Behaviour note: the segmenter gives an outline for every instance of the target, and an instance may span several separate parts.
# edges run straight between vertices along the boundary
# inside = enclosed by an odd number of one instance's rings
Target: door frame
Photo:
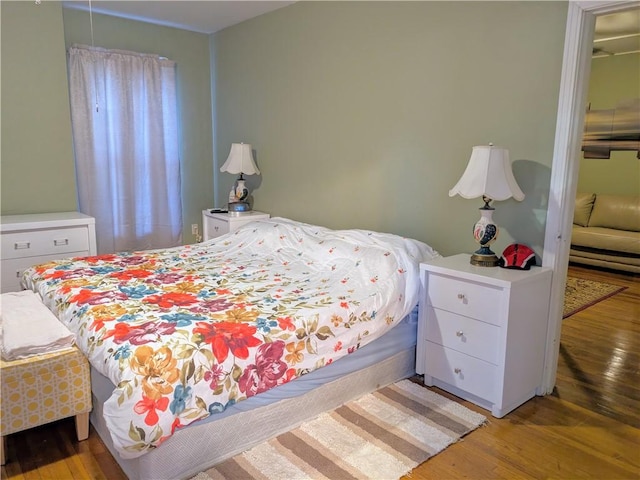
[[[555,385],[560,343],[565,288],[569,258],[570,244],[580,159],[580,150],[582,139],[596,16],[639,7],[640,1],[594,1],[574,0],[569,2],[559,97],[545,234],[542,261],[542,265],[552,268],[554,272],[551,289],[549,318],[542,386],[540,394],[551,394]]]

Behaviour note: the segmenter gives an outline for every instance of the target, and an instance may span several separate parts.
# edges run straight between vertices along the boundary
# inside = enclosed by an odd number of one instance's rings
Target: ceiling
[[[183,29],[201,33],[210,34],[249,19],[294,3],[294,1],[264,0],[251,1],[241,0],[228,0],[224,1],[212,0],[202,1],[138,0],[122,1],[100,0],[71,0],[62,2],[64,7],[86,10],[90,8],[95,13],[100,13]]]
[[[106,0],[70,0],[62,2],[65,7],[88,10],[90,5],[93,12],[122,17],[209,34],[249,19],[291,4],[296,2],[281,0],[265,0],[249,1],[243,0],[209,1],[143,0],[116,1]],[[596,17],[594,43],[594,57],[636,52],[640,52],[640,8]]]
[[[640,52],[640,9],[635,9],[596,17],[596,23],[594,39],[594,57]]]

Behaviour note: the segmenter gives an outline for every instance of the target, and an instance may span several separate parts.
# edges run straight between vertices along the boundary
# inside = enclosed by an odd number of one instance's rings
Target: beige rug
[[[626,289],[627,287],[591,280],[581,279],[573,277],[567,277],[567,282],[565,292],[563,318],[566,318],[599,302],[608,298]]]
[[[408,380],[403,380],[336,409],[302,425],[298,428],[259,445],[196,476],[193,480],[243,479],[287,480],[300,479],[373,479],[378,480],[399,478],[485,422],[487,418]]]

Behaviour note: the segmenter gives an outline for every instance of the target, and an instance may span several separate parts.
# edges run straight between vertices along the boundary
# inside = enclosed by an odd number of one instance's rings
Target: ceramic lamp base
[[[480,209],[481,217],[475,225],[473,231],[475,240],[479,243],[481,248],[474,252],[469,262],[473,265],[487,267],[497,267],[499,264],[499,259],[489,247],[497,240],[499,230],[497,226],[493,221],[492,216],[494,209],[488,204],[492,200],[484,196],[485,205]]]

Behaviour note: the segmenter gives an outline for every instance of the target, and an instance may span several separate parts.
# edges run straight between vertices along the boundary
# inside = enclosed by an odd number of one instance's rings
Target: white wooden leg
[[[89,435],[89,412],[78,414],[75,417],[76,430],[78,441],[81,441],[87,439]]]

